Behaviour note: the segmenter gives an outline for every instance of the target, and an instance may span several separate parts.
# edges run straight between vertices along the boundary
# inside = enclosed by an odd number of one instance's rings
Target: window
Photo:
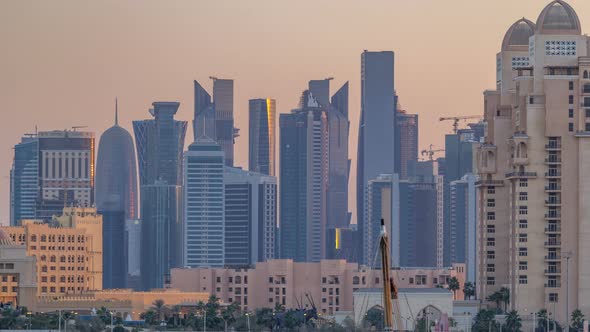
[[[558,294],[556,293],[549,293],[549,302],[558,302]]]
[[[527,248],[521,248],[523,247],[519,248],[519,257],[524,257],[528,256],[528,252]]]
[[[519,275],[519,284],[526,284],[528,283],[528,279],[526,275]]]
[[[487,259],[490,259],[491,260],[495,259],[495,251],[487,251]]]
[[[522,271],[526,271],[528,268],[528,263],[526,261],[523,261],[519,262],[519,270]]]
[[[584,79],[588,79],[589,78],[589,74],[588,71],[585,70],[583,73],[583,77]]]
[[[488,276],[486,282],[487,285],[494,285],[495,283],[495,277],[491,276]]]
[[[410,276],[409,281],[410,284],[414,284],[414,279],[415,278],[411,277]]]
[[[568,112],[568,116],[569,118],[573,118],[574,116],[574,111],[573,109],[569,109]]]
[[[519,228],[522,229],[526,229],[528,228],[528,224],[527,220],[519,220]]]
[[[268,279],[269,283],[273,283],[273,277],[269,277]]]
[[[528,193],[526,192],[520,192],[519,195],[519,201],[527,201],[528,199]]]
[[[519,215],[527,215],[528,213],[528,207],[526,206],[519,206]]]
[[[488,187],[487,190],[487,194],[491,194],[489,195],[495,194],[495,187]]]
[[[358,285],[359,283],[359,278],[358,276],[354,276],[353,279],[353,285]]]
[[[216,277],[216,282],[219,283],[221,282],[221,277]]]
[[[487,268],[486,271],[489,272],[495,272],[495,265],[493,264],[487,264]]]
[[[570,105],[574,104],[574,97],[573,95],[569,95],[568,97],[568,101]]]
[[[572,91],[574,90],[574,83],[575,82],[571,81],[569,83],[569,90]]]
[[[590,131],[590,123],[585,123],[585,131],[588,132]]]
[[[495,238],[491,237],[489,237],[488,236],[486,245],[489,246],[495,246]]]
[[[588,119],[590,116],[590,109],[586,109],[585,111],[585,115]]]
[[[495,199],[488,199],[487,202],[487,207],[495,207]]]
[[[495,225],[487,225],[487,232],[490,233],[495,233]]]
[[[487,212],[487,220],[493,221],[494,219],[495,221],[495,212]]]
[[[568,130],[569,132],[573,132],[574,128],[574,127],[573,123],[568,123]]]
[[[521,179],[519,182],[519,187],[528,187],[528,179]]]

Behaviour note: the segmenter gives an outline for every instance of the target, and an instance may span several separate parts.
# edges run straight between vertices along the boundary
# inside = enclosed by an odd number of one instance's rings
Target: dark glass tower
[[[361,56],[361,113],[359,127],[358,154],[357,163],[357,220],[359,233],[364,234],[365,221],[363,216],[365,197],[365,192],[369,180],[377,177],[382,174],[393,174],[395,170],[395,123],[396,107],[394,95],[394,55],[393,51],[374,52],[364,51]],[[363,257],[363,244],[359,248],[359,257]]]
[[[15,145],[14,150],[14,159],[10,175],[11,179],[10,206],[10,226],[16,226],[23,219],[35,219],[36,215],[36,204],[38,189],[38,142],[35,135],[31,135],[23,137],[20,143]]]
[[[137,219],[138,194],[135,150],[132,138],[128,131],[118,125],[117,113],[115,113],[115,125],[104,132],[99,141],[96,176],[96,201],[97,211],[103,215],[103,287],[107,289],[112,288],[125,288],[127,247],[125,245],[125,221],[129,219]]]
[[[163,287],[163,282],[171,267],[182,266],[182,250],[183,236],[181,211],[182,157],[186,132],[187,122],[174,120],[174,116],[178,110],[179,102],[154,102],[150,114],[155,118],[151,120],[134,121],[133,124],[137,148],[140,180],[142,232],[141,241],[142,262],[141,266],[142,284],[143,289],[159,288]]]
[[[275,131],[276,107],[276,103],[274,99],[253,99],[249,101],[249,170],[255,172],[267,175],[275,176],[276,157],[275,156],[276,136]]]

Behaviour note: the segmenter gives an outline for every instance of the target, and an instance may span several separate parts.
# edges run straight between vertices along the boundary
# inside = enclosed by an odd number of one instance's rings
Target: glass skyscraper
[[[96,177],[96,206],[99,214],[103,214],[103,288],[125,288],[127,249],[125,245],[125,221],[137,218],[138,195],[135,150],[132,138],[128,131],[118,125],[117,113],[115,116],[115,125],[104,132],[100,139],[98,151]]]
[[[361,113],[359,127],[359,132],[357,166],[357,217],[358,229],[362,235],[366,222],[363,215],[367,185],[369,180],[377,177],[381,174],[393,174],[395,170],[395,119],[396,111],[394,83],[394,53],[390,51],[374,52],[364,51],[361,56]],[[362,252],[364,245],[360,245],[360,257],[366,257]]]
[[[16,226],[23,219],[35,219],[36,215],[36,204],[38,192],[38,142],[35,135],[30,135],[22,138],[20,143],[15,145],[14,150],[14,158],[12,168],[10,174],[11,185],[10,200],[10,226]]]
[[[253,99],[249,101],[249,171],[257,172],[268,175],[275,176],[276,159],[275,155],[276,139],[276,103],[274,99]]]
[[[154,102],[150,114],[155,118],[151,120],[134,121],[133,124],[137,148],[141,196],[141,216],[142,222],[141,245],[142,251],[141,272],[143,289],[159,288],[163,287],[163,283],[171,267],[183,266],[182,237],[183,231],[181,210],[182,158],[187,122],[174,120],[174,116],[178,110],[179,102]]]

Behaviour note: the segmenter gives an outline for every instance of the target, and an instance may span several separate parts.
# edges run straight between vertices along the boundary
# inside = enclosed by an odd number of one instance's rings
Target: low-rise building
[[[252,268],[233,269],[223,268],[183,268],[171,270],[170,287],[189,292],[205,292],[215,295],[227,303],[239,303],[242,310],[249,311],[264,307],[274,308],[277,304],[286,308],[311,307],[311,302],[315,303],[320,313],[333,315],[337,311],[353,311],[353,292],[365,288],[382,288],[381,271],[361,268],[355,263],[349,263],[344,260],[324,260],[314,263],[301,263],[288,259],[281,259],[258,263]],[[423,288],[446,287],[450,279],[454,277],[458,279],[461,290],[465,279],[465,266],[461,264],[449,268],[437,269],[433,268],[399,269],[392,270],[392,275],[399,288]],[[456,299],[463,299],[462,292],[458,290]]]
[[[26,255],[26,247],[15,243],[6,232],[0,229],[0,303],[11,304],[14,306],[25,306],[30,307],[34,302],[36,295],[36,286],[35,271],[36,267],[35,258]]]

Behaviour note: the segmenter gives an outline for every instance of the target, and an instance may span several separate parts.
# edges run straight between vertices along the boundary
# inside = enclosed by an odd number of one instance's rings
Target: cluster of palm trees
[[[506,287],[502,287],[497,291],[491,294],[487,297],[487,301],[493,302],[495,303],[498,310],[502,310],[502,308],[500,308],[500,304],[503,304],[503,311],[506,312],[507,310],[508,305],[510,301],[510,290]]]

